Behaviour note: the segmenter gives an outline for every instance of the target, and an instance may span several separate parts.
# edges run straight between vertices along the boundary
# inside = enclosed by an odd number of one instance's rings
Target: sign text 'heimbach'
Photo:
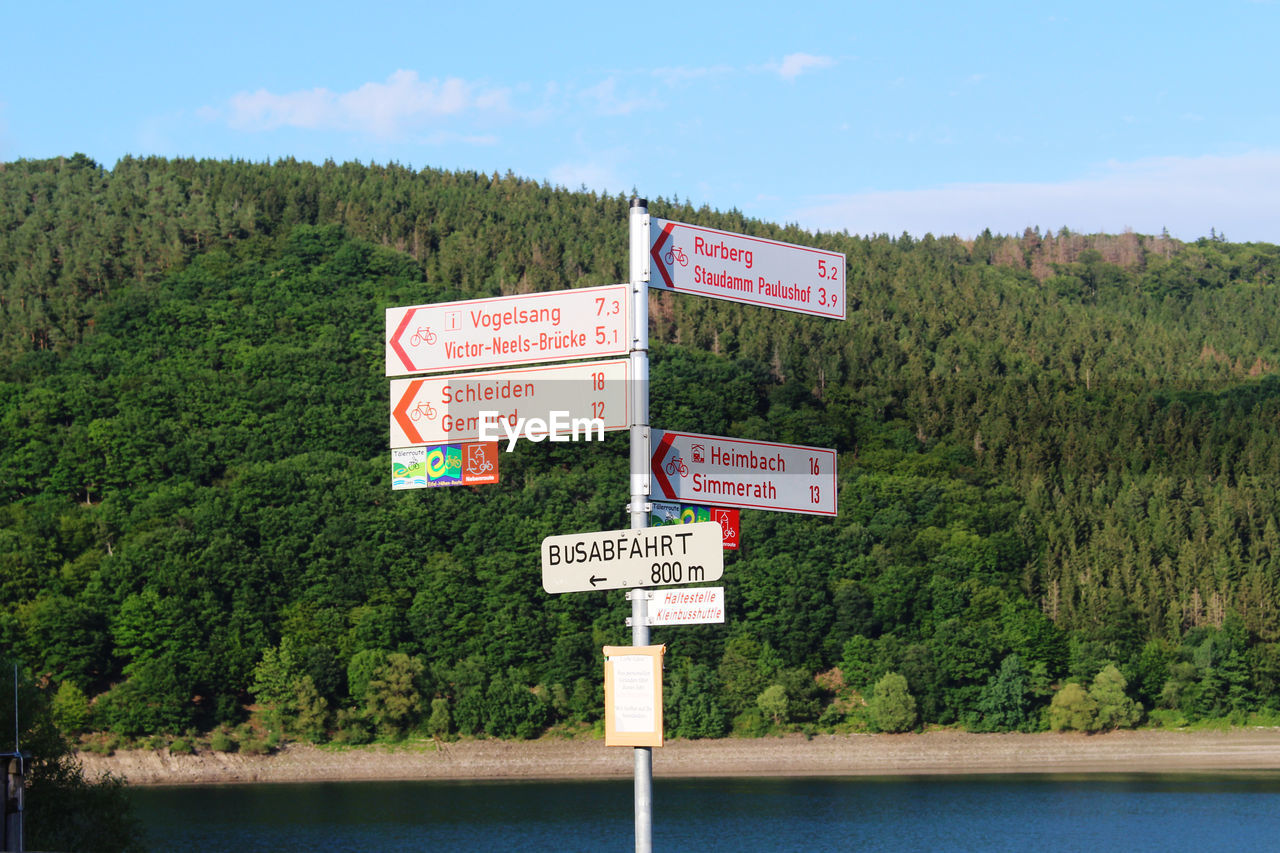
[[[498,411],[479,411],[479,435],[481,441],[498,441],[502,437],[496,430],[500,427],[507,440],[506,452],[511,452],[520,436],[537,444],[545,439],[555,442],[578,441],[580,436],[587,441],[604,440],[605,424],[602,418],[571,418],[568,411],[551,410],[549,421],[537,417],[525,419],[514,412],[505,416]],[[593,431],[599,436],[593,439]]]

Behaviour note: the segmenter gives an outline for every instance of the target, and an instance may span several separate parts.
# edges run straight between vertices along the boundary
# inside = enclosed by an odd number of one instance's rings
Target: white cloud
[[[608,116],[624,116],[640,110],[657,107],[657,102],[651,97],[636,97],[626,98],[619,94],[617,79],[613,76],[592,87],[583,90],[582,94],[589,102],[593,103],[598,114]]]
[[[392,138],[432,120],[468,112],[502,112],[508,108],[506,89],[484,89],[458,78],[420,80],[416,71],[397,70],[383,82],[370,82],[348,92],[336,93],[324,88],[278,94],[263,89],[238,93],[230,98],[226,120],[232,128],[248,131],[262,131],[288,127],[316,130],[358,131],[380,138]]]
[[[626,191],[633,183],[623,178],[618,170],[619,164],[627,161],[629,156],[624,148],[595,151],[591,156],[578,160],[563,162],[551,168],[548,177],[554,185],[576,190],[584,186],[588,189],[603,194],[615,194],[621,191]]]
[[[817,56],[805,53],[795,53],[784,57],[781,63],[776,68],[777,73],[785,80],[792,81],[803,73],[815,69],[830,67],[835,64],[835,60],[825,56]]]
[[[1055,231],[1064,225],[1074,231],[1119,233],[1128,227],[1140,233],[1157,234],[1166,226],[1174,237],[1190,240],[1209,235],[1211,227],[1234,241],[1280,242],[1280,206],[1274,202],[1280,195],[1280,151],[1258,151],[1234,156],[1168,157],[1105,164],[1097,173],[1058,183],[978,183],[956,184],[918,190],[876,191],[828,197],[787,217],[810,228],[865,234],[960,235],[971,238],[989,227],[993,233],[1019,234],[1028,226]]]
[[[651,72],[653,76],[669,86],[683,85],[710,77],[723,76],[734,73],[732,66],[722,65],[699,67],[676,66],[657,68]]]
[[[491,134],[463,134],[445,131],[439,131],[420,137],[416,141],[432,145],[438,145],[461,144],[474,147],[496,146],[500,141],[499,137]]]

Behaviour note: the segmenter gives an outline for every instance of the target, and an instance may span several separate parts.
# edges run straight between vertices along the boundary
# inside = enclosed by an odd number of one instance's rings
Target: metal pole
[[[646,199],[634,198],[631,202],[629,221],[629,265],[634,327],[630,354],[631,392],[630,461],[630,528],[637,529],[648,527],[650,484],[648,471],[650,462],[648,332],[649,228],[650,222]],[[635,853],[652,853],[652,753],[650,747],[634,747]],[[647,600],[643,588],[632,591],[632,644],[638,646],[649,645],[649,629],[647,625]]]

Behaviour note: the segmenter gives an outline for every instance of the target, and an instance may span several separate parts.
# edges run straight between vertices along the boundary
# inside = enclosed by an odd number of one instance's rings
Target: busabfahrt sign
[[[718,580],[723,574],[722,530],[717,522],[704,522],[694,524],[551,536],[544,539],[541,546],[543,587],[549,594],[655,586]]]

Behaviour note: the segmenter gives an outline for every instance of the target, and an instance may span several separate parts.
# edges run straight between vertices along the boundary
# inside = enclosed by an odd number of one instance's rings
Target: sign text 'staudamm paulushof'
[[[688,293],[838,319],[846,317],[845,291],[846,257],[840,253],[654,218],[650,219],[650,287]]]

